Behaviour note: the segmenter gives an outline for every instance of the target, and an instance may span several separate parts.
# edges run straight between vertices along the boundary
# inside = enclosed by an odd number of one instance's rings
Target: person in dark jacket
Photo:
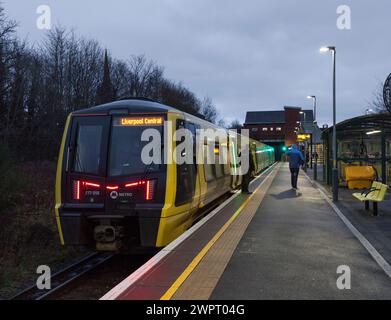
[[[253,160],[253,156],[251,150],[251,146],[249,149],[249,167],[247,173],[243,175],[241,187],[242,194],[243,193],[251,194],[253,192],[250,192],[248,188],[249,184],[252,179],[252,175],[254,170],[255,170],[255,165]]]
[[[289,166],[291,174],[291,184],[293,189],[297,189],[297,184],[300,167],[304,163],[304,159],[303,155],[300,150],[299,150],[295,144],[293,144],[291,148],[287,153],[287,154],[289,158]]]

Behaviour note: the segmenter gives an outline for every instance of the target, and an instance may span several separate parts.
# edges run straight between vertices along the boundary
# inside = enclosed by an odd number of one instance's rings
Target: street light
[[[307,142],[305,139],[304,144],[304,157],[305,161],[304,166],[304,171],[307,172]],[[299,114],[302,115],[303,115],[303,119],[302,128],[304,135],[306,132],[305,126],[306,120],[306,113],[304,111],[300,111]]]
[[[313,122],[312,127],[311,144],[311,148],[310,163],[310,167],[312,170],[313,158],[313,134],[315,130],[316,116],[316,109],[317,103],[316,96],[314,95],[309,95],[308,94],[307,99],[312,99],[313,101]]]
[[[313,110],[314,118],[313,120],[315,124],[316,120],[316,111],[317,103],[316,96],[314,95],[310,95],[312,96],[307,96],[307,99],[312,99],[313,101]]]
[[[320,48],[320,52],[322,53],[330,51],[332,52],[333,62],[333,137],[332,141],[333,157],[332,181],[333,201],[338,201],[338,178],[337,155],[337,148],[336,125],[336,46],[329,46]]]

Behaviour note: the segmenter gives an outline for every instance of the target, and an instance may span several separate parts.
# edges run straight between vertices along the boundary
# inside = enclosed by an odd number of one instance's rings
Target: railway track
[[[98,299],[103,295],[111,288],[117,284],[152,257],[158,250],[149,250],[144,248],[130,252],[128,255],[94,252],[84,257],[78,261],[51,275],[51,289],[47,290],[38,289],[36,285],[31,286],[12,297],[11,300],[63,300],[75,299],[82,300]],[[232,194],[228,193],[220,197],[203,209],[199,216],[194,223],[200,220],[225,200]]]
[[[12,297],[10,300],[42,300],[48,298],[59,291],[64,288],[77,279],[113,258],[116,254],[108,253],[92,253],[69,266],[55,273],[51,277],[51,289],[38,289],[35,284]]]

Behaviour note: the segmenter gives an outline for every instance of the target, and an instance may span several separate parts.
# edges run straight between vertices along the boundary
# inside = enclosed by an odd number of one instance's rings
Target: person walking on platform
[[[251,193],[248,188],[249,184],[252,179],[252,176],[255,169],[252,152],[251,153],[251,148],[249,148],[249,167],[247,173],[243,175],[242,180],[241,189],[242,193],[252,194]]]
[[[289,166],[291,174],[291,184],[293,189],[298,189],[297,186],[298,177],[300,168],[300,166],[304,164],[304,157],[300,150],[299,150],[295,144],[293,144],[291,148],[287,153],[287,154],[289,158]]]

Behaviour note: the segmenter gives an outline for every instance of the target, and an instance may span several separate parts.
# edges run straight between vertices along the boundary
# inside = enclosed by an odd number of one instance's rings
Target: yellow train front
[[[220,164],[217,152],[215,164],[185,164],[178,165],[171,161],[164,161],[168,153],[162,150],[173,149],[177,143],[173,133],[180,128],[188,129],[195,137],[198,129],[220,129],[211,123],[164,105],[144,99],[131,99],[118,101],[95,107],[74,112],[68,116],[62,140],[58,162],[56,178],[56,200],[55,211],[61,243],[94,247],[98,250],[112,251],[135,246],[152,247],[163,247],[176,238],[190,227],[204,207],[231,190],[239,187],[243,178],[239,175],[231,175],[231,167],[236,166],[236,158],[240,150],[235,149],[233,141],[227,142],[228,163]],[[142,150],[149,141],[143,141],[143,132],[149,128],[154,129],[161,134],[161,163],[145,165],[141,158]],[[274,149],[253,140],[251,152],[257,173],[274,163]],[[220,147],[216,141],[216,148]]]

